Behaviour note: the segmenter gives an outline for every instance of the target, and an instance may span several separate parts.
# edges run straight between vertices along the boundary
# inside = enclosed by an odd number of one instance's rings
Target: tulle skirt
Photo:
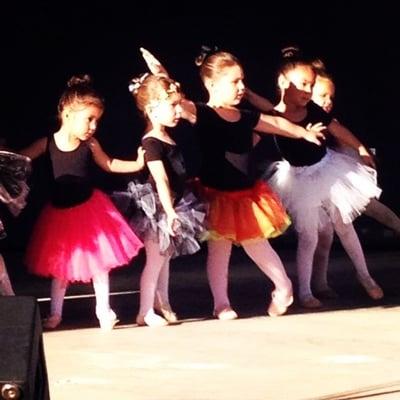
[[[200,249],[199,241],[204,233],[204,221],[206,214],[206,206],[190,191],[185,192],[183,196],[174,207],[174,209],[179,219],[179,227],[173,236],[170,235],[167,224],[167,217],[161,204],[158,195],[154,190],[150,183],[143,184],[135,182],[130,182],[126,192],[115,192],[112,197],[120,210],[128,219],[131,225],[142,239],[150,239],[158,242],[160,246],[160,254],[169,254],[172,258],[182,255],[192,254],[196,252]]]
[[[280,235],[287,229],[290,224],[290,220],[278,197],[265,182],[258,181],[251,189],[230,192],[226,191],[221,191],[207,187],[202,187],[201,191],[208,202],[209,208],[206,225],[208,232],[208,239],[214,240],[223,239],[230,240],[237,244],[248,241],[258,240],[275,237]]]
[[[25,156],[6,151],[0,151],[0,201],[5,204],[13,215],[17,216],[26,205],[26,198],[29,192],[29,189],[26,181],[31,171],[31,163],[29,158]],[[0,220],[0,238],[4,237],[5,233],[2,221]]]
[[[324,158],[314,165],[302,167],[292,167],[287,161],[277,162],[277,171],[269,178],[269,182],[279,195],[292,218],[296,229],[300,232],[304,230],[314,230],[331,220],[335,221],[338,217],[345,223],[350,223],[363,212],[372,198],[378,198],[382,191],[377,185],[377,177],[374,169],[363,164],[348,155],[328,149]]]
[[[82,204],[68,208],[57,208],[50,204],[46,205],[42,211],[37,221],[27,249],[25,260],[30,272],[42,276],[53,277],[71,282],[76,281],[88,282],[99,272],[107,272],[116,267],[128,264],[137,253],[143,245],[108,197],[99,190],[94,190],[92,196]]]

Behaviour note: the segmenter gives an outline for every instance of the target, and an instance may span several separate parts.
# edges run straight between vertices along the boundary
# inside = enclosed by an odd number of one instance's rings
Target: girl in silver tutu
[[[166,77],[145,74],[140,77],[132,80],[130,87],[138,108],[142,111],[149,125],[141,142],[145,153],[145,160],[149,175],[145,184],[130,182],[127,192],[115,193],[115,198],[144,242],[146,253],[146,263],[141,277],[140,288],[140,309],[136,320],[138,325],[161,326],[177,321],[177,316],[171,309],[168,292],[170,259],[179,255],[192,254],[201,249],[197,239],[203,232],[203,222],[205,215],[205,207],[186,186],[186,173],[182,155],[176,144],[166,129],[176,126],[181,116],[181,101],[183,97],[178,83]]]
[[[5,204],[11,213],[16,216],[20,213],[26,204],[26,198],[29,191],[26,180],[31,170],[31,163],[29,158],[25,156],[6,151],[0,151],[0,201]],[[0,295],[10,296],[14,295],[14,293],[7,271],[3,256],[0,253]],[[0,239],[4,238],[6,235],[3,223],[0,217]]]

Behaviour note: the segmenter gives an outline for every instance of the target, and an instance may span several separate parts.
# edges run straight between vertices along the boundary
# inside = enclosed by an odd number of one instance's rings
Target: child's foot
[[[300,303],[302,307],[312,309],[323,307],[321,301],[316,298],[312,295],[311,294],[306,296],[300,297]]]
[[[162,304],[163,305],[159,305],[154,309],[158,312],[163,316],[168,323],[176,323],[178,320],[178,318],[176,314],[172,309],[170,305]]]
[[[287,309],[293,302],[293,297],[294,296],[290,295],[285,298],[280,298],[274,293],[273,292],[272,299],[272,300],[267,310],[268,315],[272,317],[280,316],[286,313]]]
[[[119,321],[114,311],[110,309],[108,313],[108,314],[98,317],[101,330],[106,331],[111,331]]]
[[[370,297],[375,300],[378,300],[383,298],[384,297],[384,293],[380,286],[376,283],[372,277],[368,277],[364,278],[359,275],[357,275],[358,280],[367,292]]]
[[[213,315],[220,320],[233,320],[238,318],[238,316],[236,312],[228,305],[229,306],[225,306],[217,310],[214,310]]]
[[[156,314],[155,314],[153,310],[152,310],[143,315],[139,314],[136,319],[136,323],[140,326],[159,327],[168,325],[168,321],[160,316]]]
[[[53,314],[43,320],[43,328],[46,329],[53,329],[57,328],[60,324],[62,320],[61,316],[56,314]]]

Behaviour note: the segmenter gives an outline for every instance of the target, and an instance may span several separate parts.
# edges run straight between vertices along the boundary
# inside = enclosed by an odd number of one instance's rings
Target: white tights
[[[109,277],[108,272],[103,272],[94,276],[92,280],[96,298],[96,315],[98,319],[109,318],[110,312],[111,311],[109,303]],[[52,279],[51,292],[51,315],[56,315],[61,317],[63,308],[64,299],[68,285],[68,282],[57,278]]]
[[[360,279],[365,280],[371,279],[361,245],[353,224],[344,224],[340,218],[336,218],[332,225],[328,224],[319,233],[317,229],[314,232],[306,231],[298,233],[297,262],[297,269],[299,285],[299,297],[302,299],[312,296],[311,285],[311,280],[313,269],[313,265],[315,266],[314,277],[315,286],[321,291],[328,288],[327,277],[327,273],[329,254],[333,238],[333,230],[336,232],[344,248],[354,265]]]
[[[158,243],[150,239],[146,239],[144,242],[146,254],[146,262],[141,276],[140,285],[140,304],[139,315],[143,316],[155,310],[154,309],[155,300],[157,295],[157,300],[160,304],[168,306],[169,304],[169,273],[170,255],[164,255],[160,254],[160,248]]]
[[[220,240],[208,240],[207,274],[214,301],[214,310],[220,310],[230,305],[230,301],[228,295],[228,275],[229,261],[233,242],[224,239]],[[292,295],[292,285],[290,280],[279,257],[267,240],[251,243],[242,243],[243,248],[250,257],[263,272],[271,279],[275,286],[273,296],[282,298],[282,300],[286,299]]]

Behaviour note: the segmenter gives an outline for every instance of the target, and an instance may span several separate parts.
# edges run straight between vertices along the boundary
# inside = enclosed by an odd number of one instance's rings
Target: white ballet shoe
[[[156,314],[155,314],[153,310],[151,310],[144,315],[140,314],[136,317],[136,323],[140,326],[159,327],[168,325],[168,321],[160,316]]]
[[[238,318],[238,314],[228,305],[229,306],[225,306],[217,310],[214,310],[213,314],[217,319],[225,321],[228,320],[233,320]]]

